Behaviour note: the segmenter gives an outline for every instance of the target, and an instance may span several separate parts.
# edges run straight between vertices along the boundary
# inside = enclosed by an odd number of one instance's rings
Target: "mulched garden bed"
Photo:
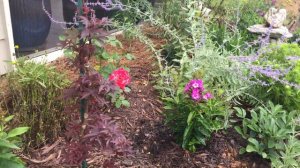
[[[112,116],[117,122],[125,134],[132,142],[134,152],[131,156],[115,159],[115,167],[131,167],[150,168],[154,167],[175,168],[191,168],[195,167],[214,168],[265,168],[270,167],[269,163],[257,155],[253,154],[238,155],[240,147],[245,145],[245,141],[231,128],[225,132],[219,132],[214,134],[206,147],[202,147],[196,153],[190,153],[182,149],[180,145],[176,144],[171,132],[164,124],[163,106],[158,93],[153,86],[155,80],[152,75],[155,68],[152,64],[156,61],[151,56],[152,54],[145,45],[137,40],[127,40],[123,37],[119,35],[118,39],[123,43],[123,49],[117,49],[111,46],[106,46],[106,50],[110,52],[126,53],[130,53],[134,55],[136,59],[132,61],[122,61],[123,64],[130,68],[130,73],[133,80],[129,87],[133,90],[125,96],[131,104],[131,108],[122,108],[118,109],[114,108],[108,110],[108,115]],[[54,143],[41,149],[33,150],[28,154],[19,154],[28,164],[29,168],[49,167],[54,168],[67,167],[59,163],[64,145],[64,140],[62,138]],[[64,72],[72,80],[76,79],[78,72],[74,72],[71,68],[67,68],[68,62],[64,57],[51,63],[56,66],[58,70]],[[104,156],[99,152],[93,151],[88,161],[90,167],[98,168],[103,166]],[[159,47],[165,42],[161,39],[152,37],[153,42]],[[96,60],[92,60],[94,65]]]

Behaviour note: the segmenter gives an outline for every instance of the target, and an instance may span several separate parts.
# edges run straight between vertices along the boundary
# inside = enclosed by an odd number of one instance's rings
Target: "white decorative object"
[[[274,28],[278,28],[282,27],[285,19],[286,19],[287,13],[286,9],[277,9],[273,7],[268,10],[268,11],[264,16],[265,19],[269,25],[270,26]]]

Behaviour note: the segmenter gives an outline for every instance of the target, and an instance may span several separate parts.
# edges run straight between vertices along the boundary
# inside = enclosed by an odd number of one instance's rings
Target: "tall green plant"
[[[219,96],[217,93],[215,97],[209,92],[207,92],[203,85],[203,81],[194,79],[189,82],[189,83],[185,85],[184,89],[180,88],[178,89],[182,92],[175,98],[165,98],[165,109],[167,109],[166,115],[166,119],[167,123],[173,131],[177,137],[179,143],[181,143],[183,148],[192,151],[196,151],[196,147],[200,145],[206,145],[207,140],[210,138],[212,133],[228,126],[228,119],[230,114],[228,106]]]
[[[197,148],[202,145],[206,145],[207,141],[211,138],[212,133],[222,129],[226,127],[226,119],[228,119],[229,114],[229,110],[226,106],[225,103],[219,100],[211,100],[206,103],[202,104],[196,104],[193,102],[186,100],[180,100],[177,104],[171,101],[167,101],[166,104],[167,113],[166,114],[166,121],[168,125],[173,131],[178,141],[182,146],[185,149],[195,152]]]
[[[65,115],[63,114],[64,106],[64,102],[58,98],[61,94],[61,89],[65,88],[69,83],[63,74],[55,70],[55,67],[45,65],[23,60],[20,60],[15,63],[16,71],[15,71],[8,75],[9,85],[12,103],[12,111],[16,118],[17,122],[22,125],[27,125],[31,128],[29,132],[25,134],[25,141],[28,146],[37,147],[49,142],[54,141],[58,137],[60,132],[65,125],[64,123],[66,119]]]
[[[211,31],[212,39],[216,42],[218,46],[228,51],[232,51],[236,54],[240,54],[246,51],[247,47],[246,43],[252,42],[257,39],[257,35],[250,33],[247,28],[255,24],[263,24],[264,20],[262,16],[263,12],[267,10],[269,6],[265,1],[257,0],[225,0],[206,0],[205,2],[212,10],[211,23],[210,21],[209,28]]]

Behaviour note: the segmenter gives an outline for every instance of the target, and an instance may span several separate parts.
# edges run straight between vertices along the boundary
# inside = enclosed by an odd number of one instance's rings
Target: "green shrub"
[[[183,0],[164,0],[160,8],[158,15],[165,23],[166,24],[168,24],[173,27],[177,29],[181,29],[182,30],[186,28],[187,24],[185,21],[186,17],[188,16],[186,12],[184,12],[182,6],[185,6],[186,4],[186,0],[182,1]]]
[[[44,144],[44,143],[53,141],[57,138],[59,133],[64,126],[65,116],[63,113],[64,107],[64,102],[59,98],[62,89],[68,86],[68,81],[62,73],[55,71],[55,67],[48,66],[44,64],[38,64],[31,62],[20,60],[15,65],[16,69],[17,70],[8,75],[12,105],[12,112],[15,116],[16,120],[22,125],[26,125],[31,128],[29,132],[25,134],[25,141],[28,146],[37,147]]]
[[[178,143],[180,143],[184,149],[195,152],[197,147],[201,145],[206,145],[207,140],[211,137],[212,133],[221,129],[225,128],[229,114],[228,106],[224,102],[220,100],[215,98],[203,103],[196,102],[188,99],[182,95],[176,100],[170,99],[165,99],[165,109],[167,109],[166,114],[166,122],[173,132],[177,138]]]
[[[268,107],[259,107],[250,111],[251,118],[247,118],[247,112],[243,109],[235,108],[237,112],[237,116],[243,120],[241,126],[236,126],[235,129],[242,137],[248,141],[246,148],[242,148],[240,152],[242,153],[247,152],[254,152],[259,154],[264,158],[271,160],[272,164],[276,162],[281,161],[285,158],[290,160],[286,160],[286,167],[293,166],[300,163],[295,160],[300,157],[299,156],[300,151],[298,139],[291,139],[295,136],[296,130],[296,122],[295,120],[299,119],[299,114],[295,111],[288,112],[284,110],[281,105],[275,105],[269,101]],[[287,156],[289,150],[291,146],[297,146],[292,149],[297,151],[290,151],[291,155]]]
[[[212,22],[208,26],[213,40],[221,47],[228,51],[232,51],[236,54],[240,54],[240,52],[246,52],[242,51],[246,42],[250,42],[257,39],[257,35],[249,32],[247,28],[255,24],[260,24],[264,23],[264,20],[260,13],[268,10],[268,5],[266,2],[259,0],[243,0],[245,1],[237,0],[225,0],[227,1],[219,0],[207,0],[206,4],[211,8],[213,13],[211,18]]]
[[[268,49],[270,50],[268,51],[267,49],[266,53],[263,53],[263,57],[268,59],[269,61],[273,61],[279,64],[288,64],[287,56],[300,56],[300,48],[298,44],[296,43],[282,43],[284,44],[275,45],[271,45]]]
[[[255,65],[264,66],[270,66],[274,69],[277,69],[283,71],[287,69],[292,69],[281,79],[288,83],[284,83],[262,75],[258,77],[261,80],[266,82],[270,84],[269,86],[259,86],[255,88],[254,92],[256,97],[266,102],[266,101],[270,100],[275,103],[283,105],[284,108],[288,110],[300,110],[300,90],[290,85],[289,83],[300,85],[300,60],[296,61],[288,60],[288,56],[300,56],[300,47],[296,44],[291,44],[285,43],[278,46],[273,44],[270,48],[270,52],[264,53],[258,61],[254,62]]]
[[[122,3],[127,6],[127,9],[123,11],[119,11],[115,12],[114,17],[113,17],[115,22],[116,21],[123,23],[131,23],[135,24],[142,20],[144,16],[137,13],[144,12],[145,12],[151,8],[151,5],[149,1],[147,0],[121,0]],[[138,10],[139,12],[136,11]]]
[[[296,168],[300,167],[300,143],[299,139],[295,136],[292,136],[285,145],[285,149],[280,153],[280,157],[278,159],[274,159],[272,162],[272,166],[275,168]]]
[[[12,151],[17,149],[21,149],[18,146],[19,142],[20,144],[21,139],[19,136],[25,133],[28,129],[28,127],[19,127],[12,129],[8,129],[7,124],[9,121],[13,119],[13,116],[4,117],[4,114],[0,113],[0,167],[3,168],[23,168],[25,167],[23,161],[16,156]]]

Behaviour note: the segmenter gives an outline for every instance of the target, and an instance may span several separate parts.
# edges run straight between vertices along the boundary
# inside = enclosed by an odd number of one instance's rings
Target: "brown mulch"
[[[299,28],[300,24],[300,1],[298,0],[276,0],[276,5],[274,5],[278,8],[283,8],[287,10],[287,20],[286,22],[287,26],[290,30],[292,32],[296,31]]]
[[[129,87],[133,90],[125,96],[131,104],[131,108],[122,108],[120,109],[112,108],[109,113],[118,123],[127,137],[132,141],[134,153],[130,156],[116,159],[116,167],[129,167],[152,168],[156,167],[171,168],[192,168],[196,167],[211,168],[263,168],[270,167],[268,162],[258,156],[253,154],[239,155],[239,149],[246,143],[234,130],[230,129],[226,132],[219,132],[214,134],[206,147],[202,147],[196,153],[190,153],[182,149],[180,145],[176,144],[171,132],[164,124],[163,106],[158,93],[153,86],[155,80],[152,75],[153,71],[157,69],[152,65],[155,60],[151,57],[152,53],[148,50],[146,46],[137,40],[127,40],[119,35],[119,39],[123,45],[123,49],[118,49],[111,46],[106,46],[106,50],[110,52],[129,53],[135,55],[136,59],[132,61],[122,61],[123,64],[130,68],[130,73],[133,80]],[[61,139],[56,142],[42,149],[34,150],[30,156],[21,155],[25,160],[30,168],[51,167],[51,168],[68,167],[59,164],[58,162],[61,156],[61,152],[65,142]],[[64,72],[72,80],[76,79],[78,75],[70,68],[66,68],[68,64],[66,58],[61,58],[52,63],[60,71]],[[97,168],[102,167],[104,158],[99,152],[93,151],[88,159],[89,167]],[[152,37],[153,42],[159,45],[163,44],[163,40],[158,38]],[[93,65],[97,62],[92,59]]]

